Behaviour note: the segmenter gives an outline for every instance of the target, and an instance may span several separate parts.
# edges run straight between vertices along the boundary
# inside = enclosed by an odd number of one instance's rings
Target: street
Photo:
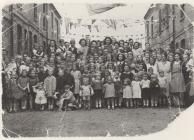
[[[19,136],[26,137],[42,137],[49,136],[53,137],[60,136],[105,136],[109,135],[114,136],[128,136],[143,135],[156,132],[165,129],[170,122],[174,119],[174,116],[179,110],[175,108],[169,109],[150,109],[152,108],[146,109],[139,108],[137,109],[121,109],[109,110],[103,109],[99,110],[83,111],[84,110],[78,111],[56,112],[55,111],[51,112],[46,111],[42,112],[30,112],[14,113],[10,114],[6,113],[3,116],[3,124],[8,135],[15,137],[19,137],[15,134],[21,135]],[[4,130],[3,132],[4,136],[5,134]],[[7,131],[11,130],[12,132]],[[17,134],[12,133],[13,132]]]

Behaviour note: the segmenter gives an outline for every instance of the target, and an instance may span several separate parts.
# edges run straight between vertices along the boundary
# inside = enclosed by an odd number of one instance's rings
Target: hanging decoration
[[[125,6],[125,4],[119,3],[115,4],[87,4],[87,8],[89,15],[93,15],[102,13],[112,9],[116,7],[123,6]]]

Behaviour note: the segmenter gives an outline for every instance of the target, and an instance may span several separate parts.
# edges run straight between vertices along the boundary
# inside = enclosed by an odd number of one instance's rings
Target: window
[[[33,32],[29,31],[29,56],[31,56],[32,52],[32,33]]]
[[[24,49],[23,51],[26,55],[28,52],[28,34],[26,28],[24,31]]]
[[[46,17],[47,16],[44,16],[43,21],[43,29],[46,30],[47,30],[48,24]]]
[[[154,29],[152,28],[154,27],[153,24],[154,20],[153,22],[153,15],[151,18],[151,37],[153,38]]]
[[[181,20],[184,19],[185,15],[184,14],[185,8],[185,4],[181,4],[180,7],[181,8],[180,11],[180,16]]]
[[[43,4],[43,13],[47,13],[48,9],[47,8],[47,4]]]
[[[38,17],[37,8],[37,4],[34,4],[34,21],[37,21]]]
[[[22,29],[21,25],[17,25],[17,53],[20,54],[21,54],[22,48]]]
[[[51,25],[53,29],[53,13],[51,13]]]
[[[184,49],[186,48],[186,46],[185,42],[186,44],[185,39],[182,39],[181,42],[181,46],[180,47]]]
[[[34,35],[34,44],[38,43],[37,42],[37,35]]]
[[[58,40],[59,29],[58,20],[56,19],[55,18],[56,26],[57,30],[56,28],[57,40]]]
[[[179,48],[179,43],[177,41],[176,46],[176,48]]]
[[[146,21],[146,25],[147,33],[147,37],[149,37],[149,21]]]
[[[166,14],[165,19],[165,25],[167,29],[169,26],[169,9],[170,5],[169,4],[165,4],[165,10]]]
[[[161,19],[162,21],[161,14],[161,8],[159,11],[159,36],[161,33]]]

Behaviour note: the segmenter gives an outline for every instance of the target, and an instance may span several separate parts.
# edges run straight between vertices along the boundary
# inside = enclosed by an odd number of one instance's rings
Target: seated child
[[[70,85],[65,85],[63,93],[62,92],[59,100],[57,104],[58,104],[59,108],[59,109],[57,110],[62,111],[63,107],[64,106],[65,106],[65,110],[69,109],[68,108],[68,105],[72,104],[73,106],[73,107],[77,108],[76,104],[76,100],[73,94],[70,89],[71,88]]]

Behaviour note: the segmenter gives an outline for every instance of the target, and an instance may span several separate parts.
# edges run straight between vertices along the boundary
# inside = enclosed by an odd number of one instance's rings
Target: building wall
[[[49,4],[45,4],[48,8],[47,12],[43,12],[43,4],[38,4],[36,5],[37,9],[37,18],[34,18],[34,4],[13,4],[13,12],[12,17],[14,18],[11,19],[10,9],[10,5],[4,7],[2,11],[3,12],[3,16],[2,21],[3,30],[7,30],[7,32],[2,34],[3,40],[5,40],[2,44],[4,49],[8,52],[8,57],[13,57],[17,54],[22,54],[26,53],[30,55],[32,50],[32,47],[37,44],[37,45],[41,46],[46,45],[49,40],[55,40],[57,43],[60,37],[60,32],[58,32],[58,38],[54,36],[49,36],[54,29],[49,28],[51,23],[51,20],[49,14]],[[11,40],[10,36],[11,32],[11,22],[12,20],[13,19],[13,49],[11,45],[10,45],[12,40]],[[56,8],[54,13],[53,11],[54,18],[55,17],[58,21],[62,20],[60,19],[61,17],[57,15],[56,14]],[[17,27],[21,27],[21,31],[18,35],[19,29],[19,28]],[[60,22],[58,22],[59,31],[60,29]],[[43,21],[45,23],[43,26]],[[13,54],[10,52],[13,51]],[[17,42],[21,41],[21,43]],[[36,40],[37,37],[37,42]]]
[[[151,21],[151,17],[152,17],[158,22],[154,22],[154,35],[155,35],[152,39],[151,36],[151,22],[149,25],[149,36],[147,36],[146,41],[150,43],[152,47],[163,47],[170,46],[173,40],[173,17],[174,19],[175,17],[175,41],[176,47],[181,46],[179,47],[187,48],[191,48],[193,44],[193,27],[191,26],[191,22],[187,19],[190,18],[192,22],[194,19],[194,9],[191,5],[187,4],[185,4],[184,8],[185,13],[189,16],[187,17],[185,16],[181,17],[181,11],[177,4],[175,7],[174,15],[177,15],[174,17],[173,15],[173,6],[171,5],[157,4],[156,7],[149,9],[145,17],[143,18],[147,21]],[[185,40],[185,46],[181,45],[181,42],[184,38]],[[147,35],[148,30],[147,26],[145,26],[146,28],[146,33]],[[161,27],[160,29],[159,31],[159,26]],[[161,11],[161,15],[160,13]]]

